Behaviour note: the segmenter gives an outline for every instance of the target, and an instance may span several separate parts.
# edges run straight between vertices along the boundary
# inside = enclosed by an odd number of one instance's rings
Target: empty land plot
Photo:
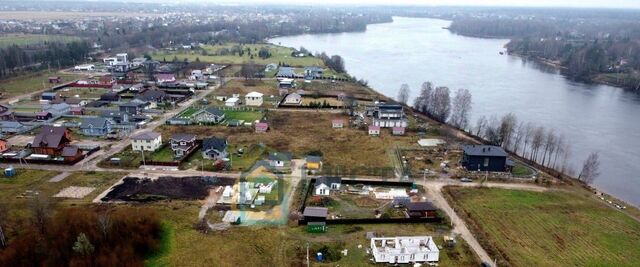
[[[318,247],[331,246],[338,243],[341,248],[348,250],[348,254],[336,262],[326,263],[313,263],[319,266],[380,266],[370,262],[371,254],[366,253],[369,243],[365,236],[366,232],[373,231],[379,236],[395,236],[432,235],[438,245],[443,246],[442,235],[448,233],[449,229],[445,226],[430,224],[391,224],[369,225],[342,225],[330,226],[326,234],[316,234],[306,233],[305,227],[274,227],[256,226],[232,227],[224,231],[214,231],[204,235],[194,228],[201,205],[197,202],[173,201],[147,205],[158,212],[166,220],[167,230],[163,241],[165,249],[147,260],[146,265],[151,266],[302,266],[306,263],[306,242],[310,245],[310,254],[315,255]],[[476,266],[480,264],[463,240],[459,239],[455,248],[441,250],[439,266]],[[237,254],[237,251],[244,251],[248,253]]]
[[[253,80],[249,81],[241,80],[230,80],[222,86],[215,91],[215,95],[230,96],[234,94],[239,94],[243,96],[253,91],[261,93],[267,96],[274,95],[278,95],[277,83],[273,80]]]
[[[96,188],[92,187],[85,187],[71,186],[61,190],[60,192],[55,195],[54,196],[54,197],[63,198],[74,198],[79,199],[83,198],[92,192]]]
[[[258,64],[266,65],[267,64],[280,62],[292,66],[324,66],[323,62],[318,58],[314,57],[293,57],[291,54],[294,50],[290,48],[269,44],[246,44],[242,45],[229,43],[220,45],[204,45],[198,49],[171,51],[163,51],[152,54],[153,59],[158,60],[162,60],[166,59],[170,60],[176,57],[180,60],[187,59],[192,62],[198,59],[202,62],[206,62],[222,64],[242,64],[252,61]],[[266,48],[272,56],[266,58],[260,58],[258,54],[261,48]],[[242,57],[237,53],[232,53],[234,47],[244,50]]]
[[[238,127],[233,128],[220,126],[170,126],[164,125],[159,128],[165,140],[175,133],[194,133],[200,138],[208,136],[226,136],[231,145],[249,146],[262,143],[271,151],[287,151],[292,152],[298,157],[303,157],[312,151],[321,151],[323,155],[324,170],[334,169],[355,170],[357,174],[371,174],[375,168],[393,168],[391,161],[396,146],[407,147],[417,142],[416,136],[391,136],[389,131],[384,131],[382,137],[368,137],[366,130],[352,128],[336,129],[331,129],[331,120],[342,115],[324,113],[300,112],[270,111],[266,116],[271,128],[267,133],[257,134],[250,128]]]
[[[498,256],[498,266],[636,266],[640,259],[640,223],[632,218],[601,203],[586,192],[564,191],[534,192],[499,189],[483,189],[451,187],[445,189],[458,208],[465,214],[480,240],[495,249],[494,257]]]
[[[5,98],[15,96],[26,94],[49,88],[54,85],[49,83],[48,77],[53,76],[58,76],[62,78],[63,82],[68,82],[85,76],[81,74],[74,74],[50,72],[39,72],[37,73],[20,76],[4,80],[0,83],[0,90]]]

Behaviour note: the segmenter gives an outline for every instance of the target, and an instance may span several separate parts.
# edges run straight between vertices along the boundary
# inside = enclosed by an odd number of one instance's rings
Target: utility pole
[[[143,166],[147,167],[146,166],[146,165],[144,153],[144,149],[141,149],[142,158],[143,164]]]
[[[306,246],[306,256],[307,266],[310,267],[309,252],[309,244],[307,241]]]

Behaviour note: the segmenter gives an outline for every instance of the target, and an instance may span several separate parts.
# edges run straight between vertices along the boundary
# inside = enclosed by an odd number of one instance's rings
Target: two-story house
[[[192,134],[175,134],[171,136],[170,141],[171,148],[174,153],[176,158],[181,158],[188,154],[197,147],[196,140],[196,135]]]
[[[93,118],[84,118],[80,125],[80,129],[83,135],[87,136],[104,137],[111,132],[112,128],[112,122],[106,118],[100,117]]]
[[[408,121],[403,109],[402,105],[392,104],[379,104],[374,107],[372,115],[372,125],[384,128],[402,127],[404,128],[408,126]]]
[[[162,138],[160,134],[155,132],[143,132],[132,137],[131,145],[133,151],[147,151],[152,152],[158,150],[162,145]]]

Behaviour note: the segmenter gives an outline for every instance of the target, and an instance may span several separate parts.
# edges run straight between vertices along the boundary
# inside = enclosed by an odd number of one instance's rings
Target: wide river
[[[454,90],[460,88],[469,89],[473,96],[472,124],[480,116],[502,115],[511,112],[517,115],[519,120],[536,123],[562,134],[571,142],[571,161],[576,172],[591,151],[599,151],[601,160],[601,175],[594,181],[595,187],[640,206],[640,96],[615,87],[600,85],[590,85],[573,82],[560,75],[557,70],[531,61],[526,61],[518,57],[498,54],[509,40],[473,38],[456,35],[443,28],[449,25],[449,21],[431,19],[395,17],[392,23],[369,25],[365,33],[315,34],[273,38],[272,43],[298,48],[302,46],[311,51],[324,51],[328,53],[341,55],[345,60],[347,69],[350,74],[368,81],[371,87],[388,96],[395,97],[401,84],[407,83],[415,96],[424,81],[430,81],[439,86],[447,86]]]

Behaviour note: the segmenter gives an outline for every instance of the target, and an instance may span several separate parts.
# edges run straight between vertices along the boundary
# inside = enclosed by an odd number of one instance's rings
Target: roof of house
[[[57,96],[58,94],[54,92],[44,92],[43,91],[42,96]]]
[[[287,161],[291,161],[292,159],[292,153],[286,152],[273,152],[269,154],[268,159],[269,160]]]
[[[173,134],[170,139],[176,141],[190,141],[195,139],[197,135],[193,134],[180,133],[178,134]]]
[[[462,148],[464,149],[464,154],[471,156],[482,156],[501,157],[505,157],[508,155],[507,154],[504,150],[504,149],[498,146],[482,145],[466,145]]]
[[[65,135],[67,129],[65,127],[43,126],[39,134],[35,136],[34,140],[32,143],[32,147],[42,147],[57,148],[62,141]]]
[[[225,102],[226,103],[234,103],[239,101],[240,99],[237,97],[232,97],[228,98]]]
[[[154,140],[159,137],[160,137],[160,135],[159,133],[148,131],[150,132],[144,132],[136,135],[131,138],[134,140]]]
[[[120,97],[117,93],[113,92],[108,92],[106,93],[101,95],[100,98],[102,100],[116,100],[116,101],[120,99]]]
[[[260,129],[268,129],[268,123],[264,122],[260,122],[255,124],[255,128]]]
[[[370,130],[378,130],[379,132],[380,128],[379,126],[371,125],[367,128]]]
[[[290,67],[280,67],[278,71],[277,76],[291,76],[295,75],[294,68]]]
[[[423,202],[411,202],[406,204],[407,209],[411,212],[416,211],[433,211],[437,210],[434,205],[430,202],[425,202],[427,201]]]
[[[317,72],[322,71],[324,70],[320,67],[316,66],[307,66],[309,67],[304,67],[305,71],[312,71]]]
[[[214,149],[220,151],[224,150],[227,146],[227,142],[225,138],[212,137],[203,139],[202,147],[203,151],[209,150],[210,149]]]
[[[249,93],[245,96],[248,97],[262,97],[264,94],[257,92],[254,91]]]
[[[307,162],[318,163],[320,163],[322,159],[320,156],[307,156],[306,159]]]
[[[405,127],[392,127],[392,131],[396,132],[397,131],[404,131],[405,129]]]
[[[216,116],[223,116],[225,112],[215,107],[210,107],[205,109],[200,110],[197,112],[195,113],[198,114],[204,112],[206,112]]]
[[[328,186],[332,184],[340,184],[341,182],[341,177],[320,177],[315,180],[314,186],[319,186],[323,184]]]
[[[25,126],[21,123],[17,121],[0,121],[0,128],[18,128],[23,127]]]
[[[57,104],[52,104],[46,105],[42,108],[45,110],[53,110],[60,111],[65,110],[70,108],[70,105],[66,103],[55,103]]]
[[[303,214],[303,216],[308,217],[324,217],[326,218],[328,214],[328,209],[323,207],[305,207]]]
[[[36,116],[44,116],[51,115],[51,114],[50,112],[46,112],[42,111],[40,112],[36,112]]]
[[[96,128],[102,128],[109,123],[109,120],[103,117],[95,117],[91,118],[84,118],[81,123],[80,127],[81,129]]]
[[[119,106],[122,107],[135,107],[137,108],[145,105],[145,103],[144,102],[134,101],[132,99],[132,101],[125,103],[120,104]]]
[[[140,93],[136,98],[145,101],[160,101],[165,100],[163,99],[167,97],[167,92],[157,89],[149,89]]]
[[[75,156],[78,154],[79,150],[79,148],[75,146],[67,146],[63,148],[61,156],[64,157],[70,157]]]
[[[72,107],[70,110],[70,111],[75,112],[79,112],[83,110],[83,108],[81,107]]]
[[[175,79],[175,76],[172,74],[156,74],[155,77],[157,80],[170,80]]]
[[[290,94],[289,94],[285,97],[287,100],[292,99],[296,99],[296,100],[301,98],[302,96],[300,94],[296,93],[292,93]]]

